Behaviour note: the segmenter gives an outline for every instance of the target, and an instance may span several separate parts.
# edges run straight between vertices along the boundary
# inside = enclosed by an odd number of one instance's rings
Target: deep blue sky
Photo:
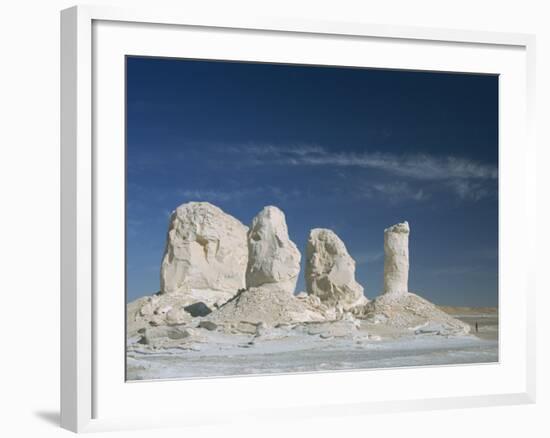
[[[410,290],[441,305],[498,305],[498,80],[497,76],[325,67],[181,60],[131,57],[127,61],[127,296],[130,300],[159,290],[159,271],[170,211],[187,201],[209,201],[248,225],[264,205],[276,205],[286,213],[290,236],[303,253],[310,228],[331,227],[342,239],[357,263],[357,277],[369,299],[381,293],[383,270],[383,229],[404,219],[410,222]],[[297,289],[304,290],[303,271]]]

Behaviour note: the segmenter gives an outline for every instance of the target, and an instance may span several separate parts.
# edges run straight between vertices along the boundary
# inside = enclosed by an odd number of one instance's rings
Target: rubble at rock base
[[[413,293],[383,294],[371,301],[361,308],[357,308],[353,314],[358,318],[376,324],[382,324],[401,329],[406,329],[414,332],[417,334],[427,333],[442,334],[451,334],[456,335],[469,333],[469,325],[449,315],[441,310],[435,305]]]

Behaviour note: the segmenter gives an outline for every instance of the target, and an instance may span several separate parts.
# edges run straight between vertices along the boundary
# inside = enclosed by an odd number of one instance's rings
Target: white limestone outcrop
[[[207,202],[190,202],[180,206],[172,213],[161,268],[161,294],[190,293],[194,290],[210,290],[226,292],[233,296],[240,289],[245,288],[245,276],[248,259],[247,238],[247,227],[235,218],[224,212],[219,208]]]
[[[248,235],[248,265],[246,271],[246,288],[253,288],[263,286],[268,286],[283,293],[294,294],[300,268],[301,255],[295,244],[290,240],[284,212],[273,206],[266,206],[253,220]]]
[[[380,296],[370,301],[363,296],[363,287],[355,280],[355,263],[342,240],[329,229],[312,229],[309,236],[305,277],[307,293],[293,294],[299,274],[301,256],[295,244],[290,240],[284,213],[276,207],[266,206],[253,220],[250,230],[240,222],[217,207],[205,202],[192,202],[180,206],[172,213],[161,270],[161,290],[152,296],[140,298],[127,304],[127,338],[134,351],[155,351],[161,348],[179,348],[199,351],[210,342],[218,342],[238,348],[254,348],[262,342],[305,335],[321,341],[338,337],[360,343],[377,339],[365,331],[381,324],[380,333],[457,335],[468,333],[469,325],[454,318],[418,295],[408,292],[409,251],[408,244],[410,230],[407,222],[394,225],[384,231],[384,289]]]
[[[316,296],[325,304],[331,306],[341,306],[345,309],[361,304],[365,304],[366,300],[363,294],[363,288],[355,279],[355,262],[348,252],[344,243],[332,230],[317,228],[310,231],[306,253],[307,258],[305,270],[306,287],[308,294]]]
[[[405,295],[408,291],[409,257],[409,237],[410,229],[407,221],[394,225],[384,230],[384,283],[383,294],[390,294]]]

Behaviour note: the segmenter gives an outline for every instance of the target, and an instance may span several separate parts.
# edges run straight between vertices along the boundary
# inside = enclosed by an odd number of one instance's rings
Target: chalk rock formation
[[[240,289],[245,288],[245,277],[248,255],[246,235],[248,228],[235,218],[225,213],[219,208],[207,202],[190,202],[180,206],[172,213],[161,268],[161,293],[190,293],[195,289],[227,292],[232,296]]]
[[[407,221],[394,225],[384,230],[384,251],[385,255],[384,262],[384,285],[383,294],[406,294],[408,290],[409,256],[408,246],[410,229]]]
[[[355,262],[349,254],[343,241],[331,230],[318,228],[310,231],[307,247],[307,259],[305,272],[307,292],[320,298],[321,302],[330,306],[341,306],[346,309],[359,304],[365,304],[366,300],[363,294],[363,288],[355,279]]]
[[[246,288],[252,288],[262,286],[269,286],[273,289],[290,295],[294,292],[300,268],[301,255],[296,246],[290,239],[284,213],[275,206],[267,206],[253,219],[251,227],[248,233],[248,265],[246,271]]]

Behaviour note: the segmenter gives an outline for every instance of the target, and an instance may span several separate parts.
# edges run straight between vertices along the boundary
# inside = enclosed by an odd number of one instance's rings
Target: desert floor
[[[127,354],[127,380],[167,379],[284,373],[399,367],[485,363],[498,362],[498,314],[495,309],[455,308],[445,307],[445,311],[471,325],[471,334],[463,336],[449,336],[426,332],[418,333],[397,331],[380,324],[371,324],[363,322],[356,336],[350,337],[337,337],[329,339],[303,334],[279,336],[258,340],[246,335],[228,335],[212,332],[204,343],[184,350],[176,348],[152,352],[138,349],[129,350]],[[475,331],[477,321],[479,332]]]

